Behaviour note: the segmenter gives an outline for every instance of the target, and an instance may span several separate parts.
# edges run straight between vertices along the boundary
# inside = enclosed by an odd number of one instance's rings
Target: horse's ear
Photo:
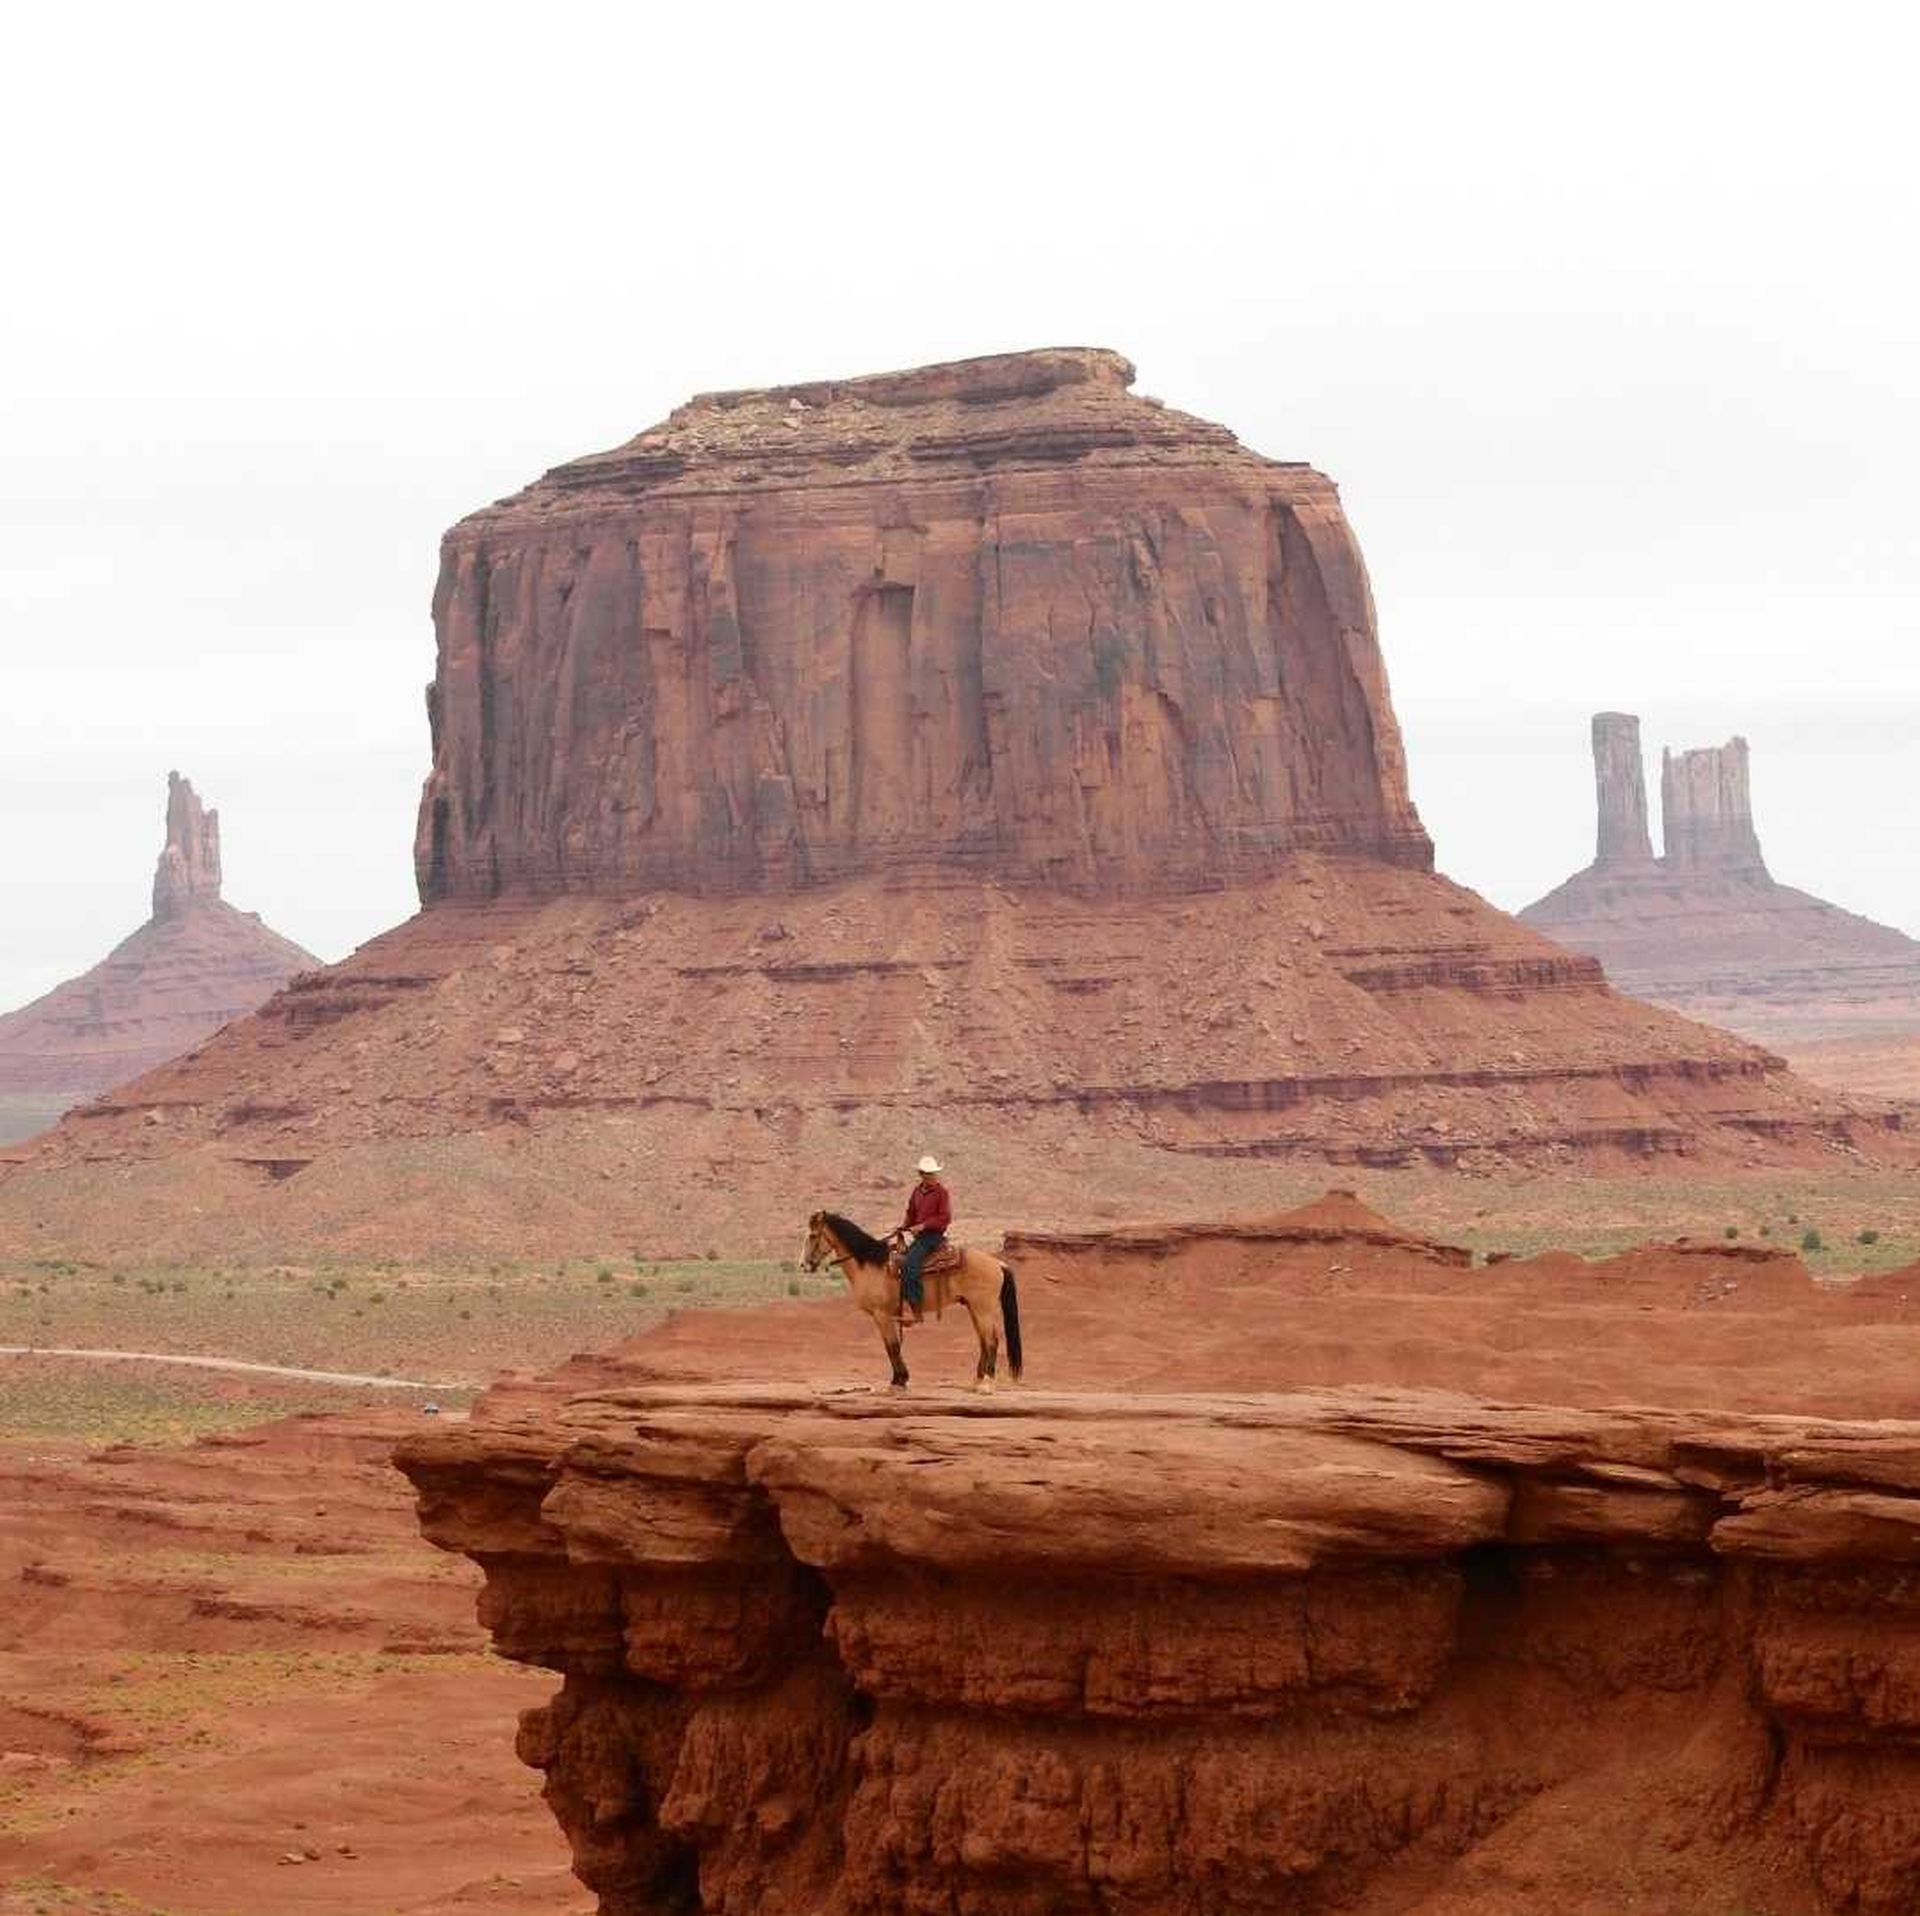
[[[809,1220],[809,1227],[816,1229],[823,1224],[825,1214],[821,1211],[814,1211]]]

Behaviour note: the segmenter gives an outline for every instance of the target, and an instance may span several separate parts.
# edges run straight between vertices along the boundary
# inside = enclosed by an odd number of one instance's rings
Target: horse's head
[[[838,1247],[827,1225],[827,1214],[823,1211],[815,1211],[809,1219],[808,1235],[802,1263],[807,1272],[816,1272],[824,1262],[838,1254]]]

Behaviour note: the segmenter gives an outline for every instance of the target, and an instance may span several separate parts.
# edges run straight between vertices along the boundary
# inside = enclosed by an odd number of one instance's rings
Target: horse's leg
[[[897,1319],[876,1311],[872,1316],[887,1353],[892,1372],[890,1383],[893,1388],[904,1389],[909,1382],[909,1373],[903,1359],[900,1327]]]
[[[974,1387],[976,1391],[989,1393],[993,1391],[998,1338],[992,1331],[990,1319],[976,1301],[970,1289],[962,1289],[961,1299],[969,1313],[979,1344],[979,1350]]]

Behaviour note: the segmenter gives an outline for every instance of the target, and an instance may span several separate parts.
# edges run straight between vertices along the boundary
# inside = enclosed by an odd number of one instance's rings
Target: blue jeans
[[[915,1236],[906,1251],[902,1276],[902,1295],[904,1304],[916,1311],[922,1309],[923,1299],[922,1268],[926,1259],[943,1241],[943,1233],[936,1231],[922,1231]]]

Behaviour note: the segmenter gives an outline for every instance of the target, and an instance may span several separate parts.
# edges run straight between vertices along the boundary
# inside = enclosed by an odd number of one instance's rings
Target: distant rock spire
[[[1608,868],[1649,865],[1653,860],[1639,717],[1617,712],[1596,713],[1591,723],[1596,785],[1598,822],[1596,866]]]
[[[218,813],[204,808],[190,782],[176,772],[168,773],[167,838],[156,868],[153,890],[153,917],[158,920],[177,918],[198,903],[218,902],[221,890],[221,864]]]
[[[1665,860],[1669,868],[1767,874],[1753,821],[1750,796],[1748,742],[1737,735],[1724,746],[1663,753],[1662,799]]]

